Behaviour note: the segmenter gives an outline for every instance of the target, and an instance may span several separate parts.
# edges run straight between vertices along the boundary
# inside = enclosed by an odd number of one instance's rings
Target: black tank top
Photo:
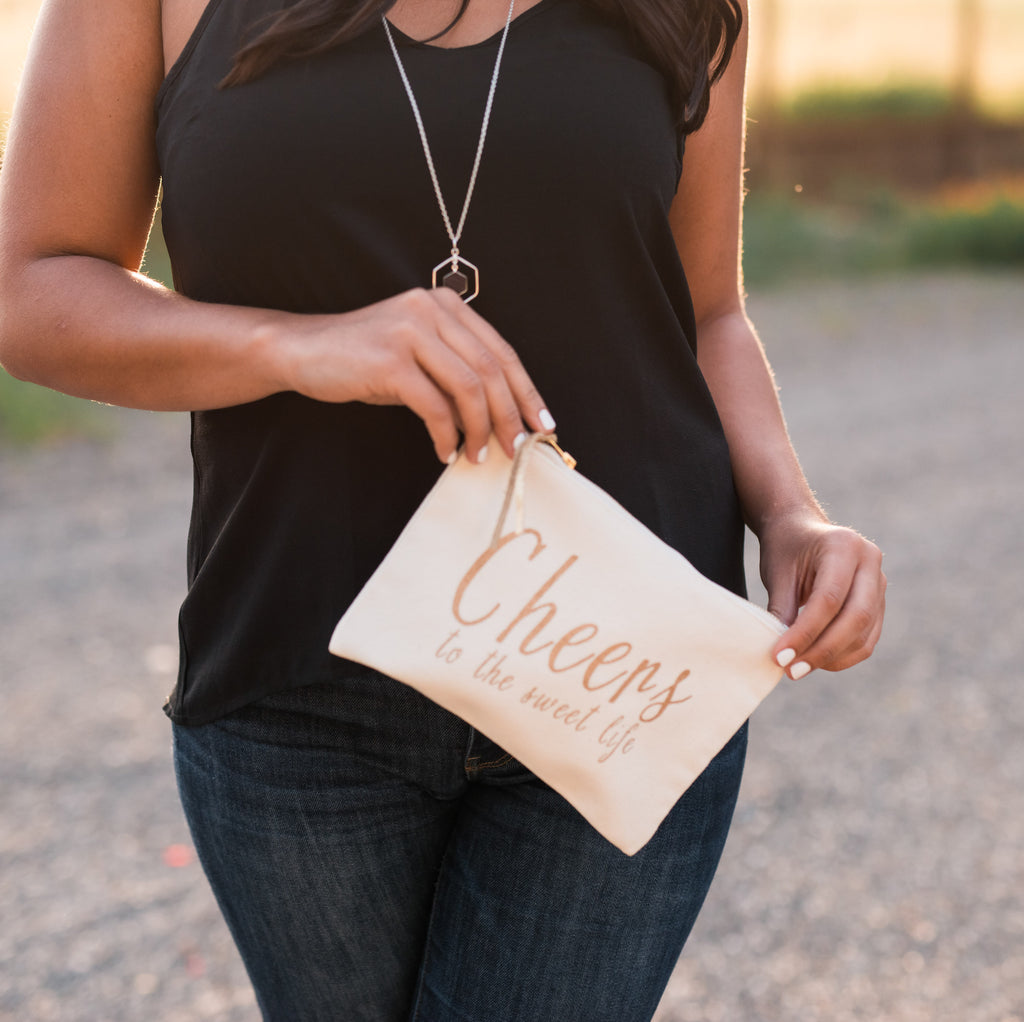
[[[460,249],[481,268],[482,293],[473,306],[513,344],[558,421],[559,436],[585,473],[713,580],[742,593],[742,526],[724,434],[696,361],[694,311],[667,218],[683,160],[664,81],[619,29],[580,0],[543,0],[515,19],[508,39],[483,159]],[[319,57],[280,63],[250,85],[218,89],[248,28],[281,0],[211,0],[185,51],[167,76],[157,99],[157,144],[163,179],[163,224],[178,290],[196,300],[313,313],[345,312],[429,281],[430,271],[450,250],[410,108],[381,26]],[[166,711],[181,723],[202,723],[278,689],[345,678],[358,669],[326,652],[332,629],[441,471],[422,422],[405,408],[317,402],[283,392],[251,404],[193,414],[194,504],[188,543],[188,593],[180,615],[181,669]],[[420,44],[394,33],[422,111],[445,197],[452,208],[461,208],[499,38],[452,50]]]

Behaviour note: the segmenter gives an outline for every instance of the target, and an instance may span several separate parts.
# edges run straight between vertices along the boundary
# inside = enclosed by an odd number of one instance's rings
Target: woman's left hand
[[[769,595],[768,610],[789,627],[774,647],[773,656],[794,680],[817,668],[838,672],[871,656],[881,634],[885,605],[886,578],[882,570],[882,554],[877,546],[850,529],[833,525],[814,515],[803,513],[779,517],[761,531],[761,575]]]

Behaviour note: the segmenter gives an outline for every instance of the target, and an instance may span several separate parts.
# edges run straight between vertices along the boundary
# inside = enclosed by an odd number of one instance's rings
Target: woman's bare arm
[[[159,0],[45,0],[21,84],[0,179],[0,362],[14,375],[79,396],[134,407],[171,410],[222,407],[293,389],[319,400],[406,404],[423,418],[443,461],[455,450],[461,426],[470,452],[483,450],[493,429],[508,452],[522,428],[544,429],[543,403],[513,351],[489,325],[450,292],[411,291],[370,307],[338,316],[303,316],[275,311],[193,302],[139,274],[159,186],[154,137],[154,99],[165,71]]]
[[[698,360],[718,409],[729,444],[738,491],[747,521],[760,540],[762,575],[769,592],[769,608],[791,627],[775,649],[797,677],[811,668],[843,669],[870,655],[881,633],[885,583],[879,549],[852,531],[832,525],[813,496],[790,442],[765,354],[744,307],[740,260],[745,72],[747,32],[745,27],[729,69],[713,90],[710,113],[703,127],[687,140],[683,174],[673,211],[673,226],[694,299],[698,328]]]

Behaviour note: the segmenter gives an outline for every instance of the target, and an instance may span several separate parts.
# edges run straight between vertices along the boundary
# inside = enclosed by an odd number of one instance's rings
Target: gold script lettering
[[[620,642],[612,645],[596,655],[593,661],[585,672],[582,683],[584,687],[591,691],[595,691],[613,683],[626,675],[625,670],[618,673],[608,680],[599,684],[592,683],[594,674],[601,665],[607,663],[615,663],[625,658],[632,650],[632,645],[627,642]]]
[[[641,680],[637,687],[639,692],[645,692],[653,688],[653,684],[648,684],[661,666],[660,662],[652,662],[646,659],[642,659],[614,694],[609,697],[608,702],[615,702],[629,687],[638,676],[646,672],[646,677]]]
[[[550,669],[556,673],[567,671],[580,666],[592,658],[594,654],[589,654],[571,663],[561,666],[556,665],[556,661],[561,652],[567,647],[575,645],[581,645],[593,639],[598,634],[598,625],[588,623],[577,626],[569,631],[555,643],[549,655],[548,662]],[[579,638],[580,633],[585,633]]]
[[[657,719],[669,706],[680,705],[692,698],[692,693],[679,699],[673,698],[679,685],[688,678],[691,672],[687,669],[680,673],[675,680],[666,688],[650,698],[649,704],[640,712],[639,719],[644,722],[649,722]]]
[[[543,616],[540,622],[531,629],[519,645],[519,651],[525,655],[536,653],[552,645],[550,640],[528,649],[528,644],[539,636],[540,632],[548,625],[557,612],[557,605],[553,602],[538,603],[539,599],[550,590],[562,575],[566,573],[578,559],[577,555],[571,555],[531,597],[511,622],[496,638],[499,643],[504,642],[517,625],[532,615],[542,611]]]
[[[533,560],[545,547],[537,530],[527,529],[520,533],[510,533],[500,539],[498,543],[481,554],[463,577],[456,590],[452,606],[453,614],[459,622],[465,625],[475,625],[487,620],[500,608],[500,603],[496,603],[488,612],[474,619],[463,617],[462,602],[469,587],[489,561],[507,545],[522,536],[533,535],[537,541],[527,560]]]

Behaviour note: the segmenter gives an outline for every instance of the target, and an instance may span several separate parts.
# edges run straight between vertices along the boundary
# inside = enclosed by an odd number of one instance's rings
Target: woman
[[[744,311],[738,270],[746,7],[734,0],[380,0],[83,0],[47,0],[23,82],[0,184],[0,359],[15,375],[84,397],[141,408],[192,410],[196,476],[179,683],[170,700],[180,789],[201,858],[248,968],[267,1020],[649,1020],[707,891],[725,839],[742,768],[745,728],[729,742],[636,857],[622,856],[552,792],[480,734],[395,681],[326,654],[329,632],[462,440],[477,460],[493,433],[509,455],[522,432],[558,428],[587,474],[716,581],[742,592],[742,521],[757,533],[771,609],[789,626],[774,652],[791,677],[848,667],[870,655],[881,630],[885,584],[879,550],[852,531],[831,524],[815,502],[789,443],[766,360]],[[177,294],[138,274],[159,184]]]

